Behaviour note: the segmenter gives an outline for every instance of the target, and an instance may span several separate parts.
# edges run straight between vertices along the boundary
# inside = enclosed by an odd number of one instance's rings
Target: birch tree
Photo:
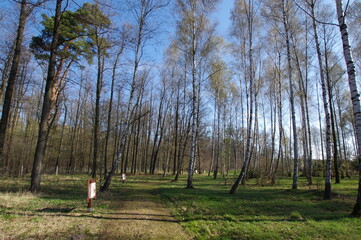
[[[207,15],[211,13],[215,8],[218,0],[203,1],[193,0],[178,0],[176,6],[180,13],[180,19],[178,23],[179,28],[183,28],[182,32],[187,40],[187,44],[186,49],[183,49],[191,62],[191,67],[192,91],[192,95],[191,99],[192,105],[190,143],[190,155],[188,171],[187,188],[193,188],[193,176],[197,146],[197,125],[198,99],[199,99],[198,92],[200,81],[198,78],[200,60],[206,56],[209,51],[210,43],[207,39],[202,45],[201,39],[209,30],[210,24]]]
[[[318,36],[316,20],[315,13],[314,8],[315,10],[315,2],[312,0],[308,2],[311,12],[312,24],[313,28],[314,38],[317,54],[321,81],[322,91],[322,96],[325,116],[326,126],[326,159],[325,182],[325,186],[324,199],[331,199],[331,124],[329,108],[328,103],[329,105],[327,94],[327,83],[325,77],[325,73],[323,65],[322,58]]]
[[[221,148],[220,146],[221,142],[221,134],[222,136],[220,125],[222,109],[224,108],[225,103],[227,90],[226,87],[229,83],[226,75],[225,68],[226,70],[225,62],[221,60],[214,60],[211,66],[212,70],[212,74],[210,78],[210,83],[212,91],[215,101],[214,111],[217,112],[216,122],[216,139],[215,158],[214,175],[214,179],[216,179],[219,171],[220,158]]]
[[[339,26],[342,42],[344,59],[346,64],[348,77],[349,87],[351,95],[351,99],[353,108],[353,112],[355,121],[355,131],[357,142],[357,157],[359,164],[359,181],[357,197],[356,203],[351,215],[359,217],[361,216],[361,117],[360,96],[359,92],[357,88],[356,71],[355,64],[352,56],[351,47],[349,41],[348,29],[343,8],[343,4],[342,0],[336,0],[336,8]]]
[[[132,41],[129,42],[129,46],[134,53],[134,56],[132,70],[132,75],[130,81],[130,87],[125,116],[123,118],[119,124],[119,142],[116,147],[117,149],[116,156],[112,163],[112,166],[108,175],[100,191],[106,191],[109,187],[116,170],[118,168],[119,162],[125,151],[129,133],[134,122],[135,111],[139,102],[133,102],[137,99],[135,95],[137,85],[139,70],[141,62],[144,56],[144,52],[146,44],[154,35],[157,29],[157,28],[152,25],[154,22],[155,13],[164,8],[169,4],[169,0],[142,0],[132,1],[128,0],[127,4],[131,12],[135,22],[133,30]]]
[[[296,118],[294,102],[294,85],[292,77],[292,72],[291,53],[290,49],[291,45],[290,40],[291,42],[290,33],[290,22],[291,6],[287,0],[282,0],[281,6],[282,16],[282,21],[284,28],[285,38],[287,53],[287,65],[288,71],[289,89],[291,113],[292,124],[293,140],[294,165],[292,189],[298,189],[298,170],[299,172],[298,165],[298,142],[296,122]]]
[[[247,114],[247,124],[246,145],[244,159],[242,168],[240,173],[233,185],[230,191],[230,194],[234,194],[236,191],[240,182],[244,180],[250,162],[251,156],[251,149],[252,127],[253,123],[254,91],[254,81],[255,75],[254,71],[253,50],[253,38],[254,30],[253,26],[255,19],[256,14],[255,5],[255,1],[253,0],[243,1],[245,0],[238,0],[240,1],[235,1],[234,10],[233,9],[234,22],[236,29],[241,27],[240,23],[245,23],[247,27],[245,35],[248,42],[248,69],[247,69],[249,80],[249,111]]]

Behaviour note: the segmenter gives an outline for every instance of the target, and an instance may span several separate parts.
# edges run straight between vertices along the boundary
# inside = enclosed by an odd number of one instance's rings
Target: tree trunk
[[[54,171],[55,175],[58,175],[59,171],[59,165],[60,158],[63,142],[65,126],[67,117],[67,108],[65,102],[64,103],[64,109],[65,107],[64,115],[64,119],[62,125],[62,129],[61,133],[59,146],[56,161]]]
[[[0,122],[0,161],[2,160],[6,134],[10,116],[11,105],[12,101],[15,83],[17,77],[20,60],[24,31],[27,17],[29,13],[27,7],[27,0],[21,0],[21,6],[19,18],[19,22],[17,32],[17,36],[15,42],[15,46],[13,58],[9,76],[5,93],[5,97],[3,105],[2,114]]]
[[[41,118],[39,126],[39,130],[38,139],[35,152],[32,172],[31,176],[31,180],[30,191],[34,193],[40,190],[41,166],[45,150],[46,144],[46,139],[48,130],[48,121],[50,114],[51,107],[52,89],[54,88],[55,80],[56,56],[56,51],[58,43],[59,35],[59,29],[61,14],[61,10],[62,0],[57,0],[55,13],[53,38],[52,40],[49,61],[48,68],[48,72],[46,82],[45,91],[42,110]]]
[[[243,165],[240,173],[238,177],[230,190],[230,194],[234,194],[236,191],[240,182],[242,182],[246,174],[250,160],[251,156],[251,137],[252,133],[253,111],[253,104],[254,106],[253,99],[254,81],[254,77],[253,54],[253,48],[252,44],[253,38],[253,5],[251,5],[251,1],[249,1],[249,10],[247,18],[248,27],[249,49],[249,73],[250,71],[249,82],[250,90],[249,96],[250,100],[249,105],[249,111],[247,129],[247,133],[246,146]]]
[[[144,165],[144,172],[147,173],[148,158],[148,154],[150,145],[151,132],[152,128],[152,115],[153,103],[152,104],[153,99],[152,97],[153,95],[151,91],[150,104],[150,110],[147,127],[148,127],[147,135],[146,144],[144,152],[144,161],[143,159]]]
[[[308,112],[308,110],[306,110],[307,101],[307,97],[306,90],[304,86],[304,80],[299,59],[297,50],[295,44],[293,44],[294,51],[296,63],[297,68],[299,76],[300,95],[301,115],[302,122],[303,144],[303,149],[304,167],[303,171],[305,175],[307,178],[308,184],[311,185],[312,183],[312,177],[309,169],[313,167],[308,165],[313,163],[311,162],[310,164],[309,159],[309,149],[313,147],[309,144],[309,137],[308,132],[306,112]]]
[[[165,95],[165,87],[162,91],[160,100],[159,105],[158,111],[158,115],[156,127],[156,131],[154,135],[153,145],[151,159],[151,168],[150,173],[154,175],[157,160],[159,147],[159,144],[158,144],[161,140],[157,139],[162,137],[159,136],[162,135],[162,131],[161,127],[163,119],[162,115],[164,101]]]
[[[124,158],[125,147],[128,142],[130,142],[130,136],[127,140],[129,133],[130,125],[133,125],[132,120],[134,113],[134,107],[132,106],[133,102],[139,64],[140,62],[140,54],[142,45],[142,41],[143,33],[142,34],[144,23],[145,25],[144,19],[144,15],[140,16],[140,20],[137,31],[137,43],[135,48],[135,52],[134,65],[132,79],[131,87],[129,95],[129,99],[127,105],[127,109],[126,116],[122,128],[120,132],[120,142],[118,150],[116,155],[116,159],[113,161],[111,169],[107,177],[106,178],[105,182],[101,188],[101,191],[106,191],[109,187],[112,179],[119,164],[120,158]],[[126,170],[125,168],[127,164],[122,163],[121,170],[124,174]],[[144,14],[143,9],[142,12]]]
[[[220,151],[221,151],[220,146],[220,119],[221,109],[219,100],[217,100],[217,136],[216,145],[215,154],[216,154],[215,158],[215,162],[214,179],[218,178],[217,177],[217,173],[218,174],[219,167]],[[218,99],[218,96],[217,97]]]
[[[322,127],[321,115],[320,106],[319,97],[318,88],[318,84],[316,83],[317,102],[318,118],[319,126],[319,130],[321,146],[320,145],[321,151],[321,155],[323,167],[324,170],[324,159],[325,161],[324,154],[324,143]]]
[[[324,104],[324,108],[326,124],[326,160],[325,183],[325,188],[324,199],[331,199],[331,127],[329,110],[328,106],[326,82],[324,74],[324,70],[322,61],[322,57],[318,38],[316,22],[314,11],[314,4],[313,0],[312,0],[310,4],[311,10],[311,14],[313,27],[315,44],[318,58],[322,88],[322,95]]]
[[[328,56],[327,50],[326,47],[326,41],[324,40],[325,49],[324,50],[325,60],[326,78],[328,95],[329,107],[331,123],[332,136],[333,148],[333,159],[335,175],[335,184],[340,183],[340,178],[338,162],[338,148],[337,143],[338,143],[336,130],[335,123],[335,114],[333,106],[331,80],[329,75]]]
[[[282,93],[281,72],[281,53],[277,50],[278,55],[277,60],[277,76],[278,96],[275,98],[277,99],[278,111],[278,120],[279,136],[278,151],[276,163],[276,166],[273,172],[273,175],[271,181],[272,184],[275,184],[277,170],[278,168],[280,159],[281,159],[282,165],[282,175],[284,170],[283,161],[283,148],[282,144],[284,132],[283,129],[283,114]]]
[[[302,84],[303,91],[304,93],[304,97],[306,112],[307,131],[308,133],[308,143],[309,149],[308,158],[307,163],[308,161],[308,170],[307,168],[308,174],[308,184],[312,186],[312,174],[313,170],[312,155],[312,140],[310,122],[309,116],[308,97],[308,23],[306,18],[306,33],[305,40],[306,38],[305,51],[305,69],[306,73],[305,74],[305,84]]]
[[[73,172],[74,166],[74,157],[75,159],[74,153],[77,143],[77,138],[76,134],[77,132],[79,119],[80,111],[80,107],[82,84],[82,79],[81,79],[79,91],[77,106],[75,118],[74,127],[72,128],[70,144],[70,154],[69,161],[67,165],[67,174],[71,174]],[[75,145],[74,147],[74,143],[75,141]]]
[[[118,61],[120,56],[123,51],[123,44],[119,52],[117,53],[115,61],[113,65],[112,76],[111,84],[110,97],[108,110],[107,123],[107,127],[105,140],[104,167],[104,178],[106,178],[107,172],[107,163],[108,159],[107,158],[108,152],[108,148],[110,135],[111,123],[112,109],[113,103],[114,87],[116,70]]]
[[[94,126],[93,145],[94,143],[93,150],[93,155],[92,174],[92,178],[95,179],[96,178],[97,170],[98,155],[99,155],[98,149],[100,136],[100,100],[102,85],[103,66],[102,61],[101,51],[99,46],[98,45],[97,59],[98,63],[97,76],[96,93],[95,112]]]
[[[167,173],[169,169],[169,162],[170,156],[169,156],[171,140],[170,142],[170,127],[171,125],[169,124],[167,132],[168,132],[167,147],[166,145],[165,161],[163,177],[166,177]]]
[[[345,165],[346,177],[350,178],[349,169],[348,171],[349,166],[347,153],[346,150],[345,135],[344,128],[344,124],[342,124],[340,123],[341,134],[342,142],[343,161]],[[339,94],[336,94],[336,99],[338,111],[338,115],[341,123],[342,114],[341,111],[341,100]]]
[[[215,134],[216,122],[217,102],[217,98],[215,98],[214,105],[213,121],[212,128],[211,148],[211,156],[210,167],[208,172],[208,176],[210,176],[211,171],[213,171],[214,160],[216,156],[215,143]]]
[[[337,13],[343,45],[343,51],[345,60],[347,67],[349,85],[353,107],[354,118],[355,120],[356,129],[355,133],[357,141],[357,151],[358,149],[357,155],[359,163],[359,182],[357,198],[352,214],[354,216],[361,217],[361,112],[359,94],[357,87],[356,74],[355,64],[354,63],[351,52],[351,47],[349,43],[348,35],[348,31],[342,6],[342,0],[336,0]]]
[[[190,157],[189,161],[188,174],[187,184],[186,188],[193,188],[193,178],[194,164],[197,145],[196,147],[196,138],[197,104],[197,78],[196,80],[197,72],[197,62],[196,55],[197,51],[196,26],[196,9],[197,1],[193,1],[192,6],[192,51],[191,55],[192,59],[192,113],[191,136]]]
[[[179,119],[179,84],[177,84],[177,96],[175,110],[174,128],[174,144],[173,161],[173,175],[177,174],[176,173],[177,166],[177,162],[178,146],[178,137]]]
[[[295,113],[293,85],[292,74],[292,69],[291,58],[290,45],[291,47],[290,40],[289,29],[287,12],[286,11],[287,4],[288,0],[282,0],[283,26],[284,26],[286,43],[287,55],[288,72],[288,76],[290,92],[290,96],[291,114],[292,121],[293,141],[294,164],[293,175],[293,180],[292,189],[297,189],[298,187],[298,139],[297,135],[296,118]]]
[[[0,89],[0,102],[2,102],[7,82],[10,72],[13,60],[15,47],[16,46],[16,42],[13,42],[9,51],[5,53],[7,56],[7,57],[2,70],[1,82]]]

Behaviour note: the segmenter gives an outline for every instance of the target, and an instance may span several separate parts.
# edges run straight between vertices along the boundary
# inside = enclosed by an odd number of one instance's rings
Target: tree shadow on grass
[[[131,221],[135,220],[140,221],[149,221],[162,222],[179,223],[179,221],[175,219],[170,219],[174,217],[170,216],[159,215],[147,214],[135,214],[129,213],[120,214],[122,213],[114,214],[110,214],[113,216],[101,216],[105,214],[101,213],[96,215],[90,213],[88,214],[68,214],[61,212],[57,211],[59,212],[54,211],[54,212],[39,213],[35,212],[28,212],[24,213],[18,212],[3,212],[2,215],[9,215],[14,214],[18,216],[35,216],[42,217],[46,216],[51,217],[58,217],[81,218],[90,218],[104,220],[116,220]],[[165,219],[164,217],[169,218],[169,219]]]
[[[97,196],[93,203],[95,208],[101,209],[106,208],[111,210],[120,209],[123,202],[134,201],[153,202],[160,203],[159,192],[158,188],[153,184],[159,184],[158,182],[130,183],[123,184],[120,182],[115,181],[112,187],[107,192],[97,192]],[[65,183],[61,181],[62,184],[44,184],[41,194],[38,197],[47,201],[48,205],[43,207],[54,208],[69,208],[75,206],[79,207],[81,206],[86,206],[87,190],[86,181],[79,181],[73,182],[69,181]],[[98,190],[99,186],[97,186]]]
[[[195,183],[195,189],[185,189],[185,182],[170,182],[166,180],[159,179],[153,180],[150,176],[143,180],[142,177],[131,179],[123,185],[118,178],[115,178],[111,188],[105,193],[98,193],[97,200],[98,202],[106,201],[112,204],[128,201],[146,201],[159,202],[159,194],[163,201],[174,206],[178,212],[177,214],[189,220],[198,218],[206,220],[213,219],[228,219],[221,216],[229,215],[234,217],[233,221],[256,221],[264,216],[264,220],[269,219],[280,219],[283,221],[291,218],[292,213],[296,212],[304,219],[310,219],[318,221],[325,220],[337,220],[342,218],[349,217],[349,213],[354,201],[350,201],[348,195],[340,195],[334,194],[334,199],[330,201],[323,200],[323,190],[307,189],[291,190],[277,186],[270,186],[262,187],[255,185],[240,186],[236,194],[230,196],[229,191],[230,186],[226,186],[221,184],[223,180],[211,181],[207,178],[199,179]],[[63,208],[65,209],[80,205],[85,205],[87,191],[86,176],[76,177],[60,176],[58,177],[52,176],[46,178],[42,193],[38,195],[40,199],[51,200],[55,200],[52,204],[43,207],[51,208]],[[55,207],[54,206],[55,201],[59,199],[59,204]],[[15,185],[9,187],[16,189]],[[160,190],[157,188],[162,184]]]
[[[323,191],[317,190],[292,190],[267,187],[262,188],[249,186],[244,187],[240,186],[237,193],[233,195],[229,194],[225,187],[217,187],[217,189],[212,189],[212,185],[204,183],[197,185],[197,188],[191,191],[177,186],[163,186],[160,191],[165,202],[170,202],[175,207],[177,214],[187,221],[198,220],[217,220],[246,221],[274,221],[274,219],[280,219],[279,221],[292,220],[294,212],[304,220],[313,220],[317,221],[328,220],[337,220],[350,217],[349,214],[352,208],[352,201],[345,201],[345,196],[334,194],[334,200],[323,200]],[[232,216],[230,219],[222,216]]]

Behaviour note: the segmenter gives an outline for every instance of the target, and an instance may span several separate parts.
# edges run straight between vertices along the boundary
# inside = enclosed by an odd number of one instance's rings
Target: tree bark
[[[28,15],[27,2],[26,0],[21,0],[21,6],[19,18],[19,22],[17,32],[17,36],[15,42],[15,46],[13,58],[9,76],[5,93],[5,97],[3,105],[2,114],[0,122],[0,161],[3,157],[3,153],[5,141],[6,133],[9,121],[10,116],[10,112],[13,95],[15,83],[18,72],[19,64],[21,55],[21,51],[25,26]]]
[[[8,56],[7,57],[2,70],[1,82],[0,89],[0,102],[2,102],[7,82],[10,72],[13,60],[14,52],[16,44],[16,42],[12,43],[11,47],[8,52],[4,53]]]
[[[305,103],[306,100],[305,95],[306,95],[304,85],[304,81],[300,63],[297,50],[295,44],[296,43],[292,44],[294,51],[295,56],[295,60],[298,72],[299,78],[298,77],[300,88],[300,96],[301,116],[302,127],[303,139],[303,149],[304,167],[303,171],[309,183],[310,186],[312,182],[312,178],[309,174],[308,167],[308,155],[309,151],[308,149],[312,147],[308,145],[308,138],[307,125]]]
[[[217,177],[219,167],[220,153],[221,149],[220,148],[220,121],[221,109],[219,99],[219,96],[215,97],[218,99],[216,102],[217,108],[217,138],[216,142],[215,157],[215,162],[214,179],[218,178]],[[219,95],[218,93],[217,95]]]
[[[290,92],[291,117],[292,121],[293,141],[294,164],[293,175],[293,180],[292,189],[297,189],[298,187],[298,139],[297,135],[296,118],[295,114],[294,97],[293,83],[292,76],[292,66],[291,62],[290,41],[288,17],[288,13],[286,10],[288,0],[282,0],[282,19],[285,32],[285,37],[287,53],[288,75],[289,84]]]
[[[324,40],[325,49],[324,50],[326,77],[328,96],[329,106],[331,125],[332,134],[333,150],[333,159],[335,175],[335,184],[340,183],[339,165],[338,164],[339,160],[338,159],[338,149],[337,142],[338,144],[337,135],[335,124],[336,119],[335,118],[335,114],[333,106],[332,97],[332,85],[330,77],[328,62],[328,55],[326,47],[326,41]]]
[[[356,203],[351,215],[359,217],[361,216],[361,119],[360,96],[357,87],[356,74],[356,70],[351,51],[351,47],[349,43],[348,32],[347,26],[345,21],[345,17],[342,6],[342,0],[336,0],[336,4],[338,20],[340,29],[341,36],[343,44],[343,48],[344,58],[346,63],[348,76],[349,85],[353,107],[354,118],[355,120],[356,129],[355,133],[357,141],[357,156],[359,163],[359,181],[357,198]]]
[[[273,172],[273,174],[271,182],[273,184],[275,184],[275,180],[277,171],[279,164],[280,159],[281,159],[282,165],[282,174],[284,169],[283,162],[283,148],[282,144],[284,132],[283,127],[283,115],[282,92],[281,71],[281,53],[277,50],[278,55],[277,68],[277,77],[278,95],[277,99],[278,111],[279,141],[278,146],[278,153],[276,162],[276,166]]]
[[[305,82],[302,86],[304,94],[304,98],[306,111],[306,119],[307,125],[308,139],[308,143],[309,149],[308,158],[307,163],[308,161],[308,167],[307,172],[308,170],[308,184],[312,186],[313,161],[312,163],[312,140],[310,122],[309,116],[308,97],[308,46],[308,22],[306,18],[306,33],[305,40],[306,38],[305,51],[305,73]]]
[[[243,165],[240,173],[232,187],[229,194],[235,194],[236,191],[240,182],[242,182],[245,176],[248,169],[249,164],[251,157],[251,142],[253,115],[253,104],[254,106],[253,99],[254,95],[253,91],[254,89],[254,77],[253,54],[253,48],[252,44],[253,40],[253,2],[250,0],[248,3],[248,12],[247,19],[248,27],[249,49],[249,70],[250,74],[249,79],[250,90],[249,96],[250,100],[249,101],[249,114],[247,126],[247,133],[246,146]]]
[[[113,103],[114,87],[116,75],[116,71],[117,65],[119,58],[123,51],[124,47],[124,41],[123,44],[122,44],[119,52],[117,53],[115,61],[113,65],[112,76],[110,93],[110,97],[108,110],[107,121],[107,127],[105,140],[104,167],[104,178],[106,178],[107,172],[107,164],[108,160],[107,158],[108,152],[108,148],[110,135],[111,123],[112,109]]]
[[[58,151],[55,165],[54,170],[55,175],[58,175],[59,172],[60,158],[63,142],[65,126],[67,117],[67,108],[65,102],[64,103],[64,120],[63,120],[61,133]]]
[[[197,77],[196,79],[197,73],[197,60],[196,55],[197,51],[196,24],[196,10],[197,2],[193,0],[192,5],[192,48],[191,52],[192,64],[192,112],[191,135],[190,157],[189,161],[188,174],[187,184],[186,188],[193,188],[193,176],[195,156],[197,146],[196,145],[196,138],[197,104]]]
[[[325,186],[324,199],[331,199],[331,126],[329,110],[328,105],[327,95],[326,80],[324,75],[325,73],[322,61],[322,57],[318,37],[316,22],[314,10],[314,1],[312,0],[309,4],[311,10],[311,14],[313,27],[315,44],[316,48],[320,73],[322,88],[322,94],[324,105],[325,118],[326,124],[326,159],[325,182]]]
[[[175,110],[174,129],[174,143],[173,162],[173,175],[177,174],[176,173],[177,165],[177,156],[179,147],[178,146],[178,141],[179,117],[180,93],[179,94],[180,90],[179,81],[177,84],[177,94]]]
[[[98,61],[97,77],[96,92],[95,114],[94,125],[93,145],[94,143],[93,150],[93,155],[92,174],[92,178],[95,179],[96,178],[97,170],[98,155],[99,155],[98,149],[100,136],[100,101],[102,86],[102,78],[104,65],[102,63],[103,61],[100,48],[98,45],[97,61]]]
[[[39,130],[38,139],[35,152],[32,172],[31,176],[31,180],[30,191],[34,193],[35,192],[40,191],[41,169],[41,165],[43,158],[46,145],[46,139],[48,130],[48,120],[50,115],[51,105],[52,92],[51,92],[54,87],[55,81],[56,55],[56,51],[58,43],[59,35],[59,28],[61,16],[61,10],[62,0],[57,0],[56,5],[54,23],[54,29],[50,53],[46,83],[45,91],[42,110],[41,118],[39,126]]]

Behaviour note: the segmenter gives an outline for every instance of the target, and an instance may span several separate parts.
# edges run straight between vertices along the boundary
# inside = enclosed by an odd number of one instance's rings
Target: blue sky
[[[175,16],[170,9],[170,14],[165,21],[162,28],[160,32],[161,34],[156,37],[155,42],[159,42],[152,47],[151,45],[146,51],[148,56],[146,61],[155,61],[158,66],[162,65],[164,53],[165,49],[169,46],[169,40],[174,37],[175,29]],[[229,28],[230,24],[230,12],[233,6],[234,0],[220,0],[218,5],[214,12],[209,16],[212,21],[218,23],[217,28],[216,34],[221,36],[227,38]],[[40,28],[34,21],[33,23],[34,18],[31,18],[30,22],[27,26],[27,42],[32,35],[38,35],[40,32]],[[8,11],[13,11],[14,3],[12,0],[0,0],[0,8],[4,13],[4,9],[11,9]],[[93,2],[90,0],[72,0],[70,5],[76,8],[78,7],[73,3],[75,2],[81,6],[84,2]],[[53,12],[53,4],[47,4],[47,9]],[[11,16],[14,22],[17,22],[17,16]],[[121,21],[124,21],[127,16],[121,16]],[[118,0],[110,0],[115,3],[119,3]],[[37,20],[38,24],[41,20],[38,15]]]
[[[219,24],[217,28],[219,34],[223,35],[223,36],[227,35],[229,26],[230,26],[230,12],[233,6],[233,0],[221,0],[221,1],[218,7],[212,16],[212,19],[218,21]]]
[[[217,30],[217,34],[219,34],[225,37],[227,35],[229,26],[230,25],[230,21],[229,16],[230,18],[230,12],[233,5],[234,0],[220,0],[218,6],[214,12],[210,17],[214,22],[218,22]],[[4,9],[8,8],[12,9],[11,5],[14,3],[10,0],[0,0],[0,8]],[[80,4],[84,2],[88,2],[85,0],[78,0],[74,2],[76,2]],[[173,32],[170,28],[169,30],[168,28],[169,32]]]

